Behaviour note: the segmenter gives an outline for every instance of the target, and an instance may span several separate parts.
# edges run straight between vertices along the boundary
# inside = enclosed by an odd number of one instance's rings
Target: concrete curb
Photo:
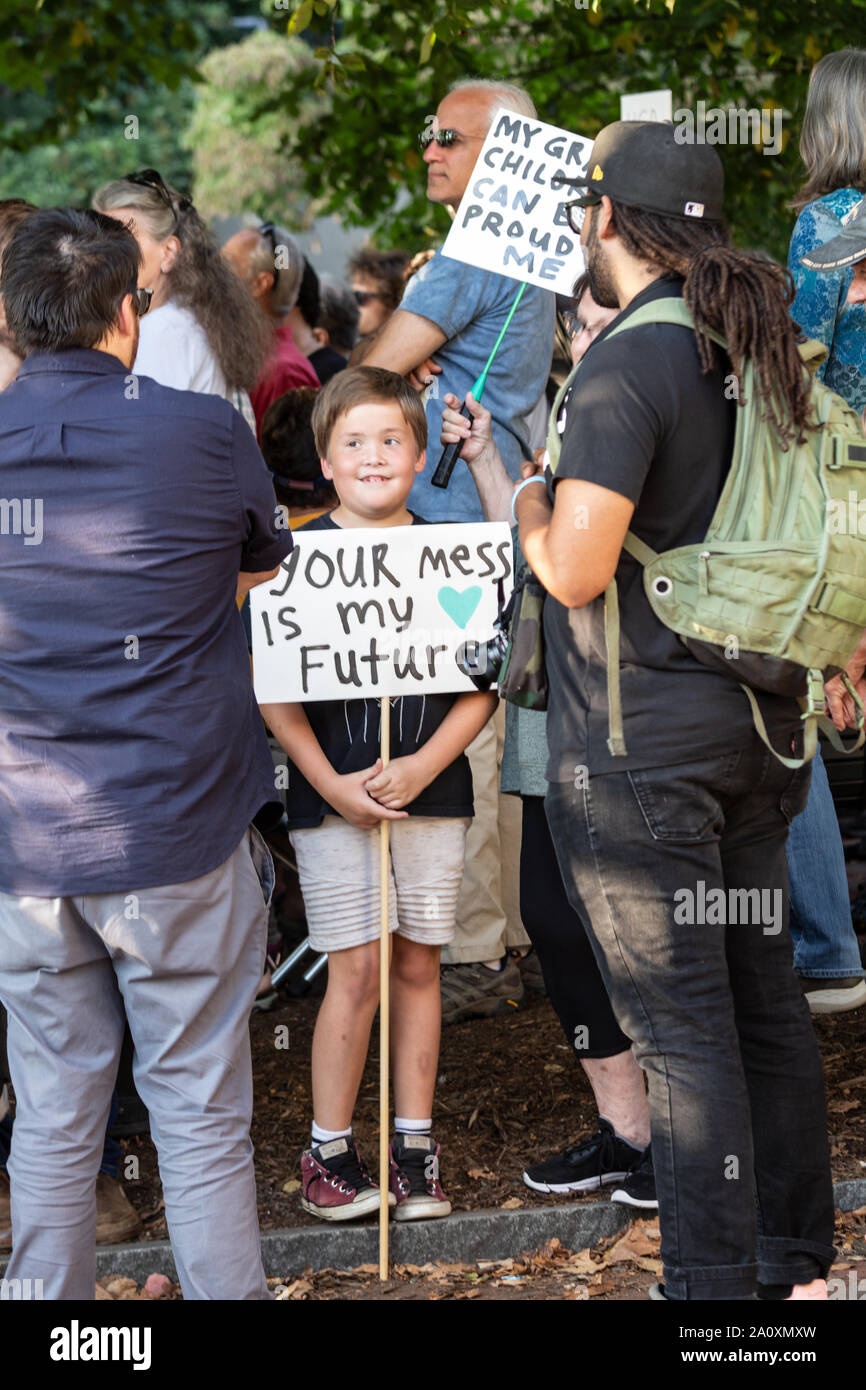
[[[435,1260],[470,1263],[480,1259],[504,1259],[535,1248],[556,1236],[569,1249],[581,1250],[624,1229],[632,1218],[652,1214],[605,1200],[593,1203],[573,1203],[507,1211],[501,1209],[458,1213],[445,1220],[401,1224],[392,1221],[390,1228],[390,1255],[393,1263],[423,1264]],[[307,1267],[348,1269],[378,1262],[378,1230],[375,1222],[359,1226],[320,1226],[262,1232],[261,1242],[264,1266],[267,1276],[296,1276]],[[97,1247],[97,1279],[116,1273],[143,1284],[149,1274],[160,1271],[175,1281],[177,1277],[170,1244],[164,1241]],[[835,1206],[844,1212],[866,1205],[866,1178],[839,1182],[834,1185]],[[5,1268],[5,1260],[0,1260],[0,1274]]]

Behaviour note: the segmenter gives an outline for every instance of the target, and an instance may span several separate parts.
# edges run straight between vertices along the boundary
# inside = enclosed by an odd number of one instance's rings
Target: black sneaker
[[[541,1163],[532,1165],[523,1172],[523,1182],[533,1190],[545,1193],[563,1193],[596,1189],[624,1178],[633,1164],[641,1159],[640,1151],[634,1146],[618,1138],[608,1120],[600,1119],[598,1132],[582,1144],[569,1147],[559,1154]]]
[[[633,1168],[626,1174],[625,1180],[611,1195],[611,1200],[639,1208],[658,1210],[651,1146],[648,1146]]]

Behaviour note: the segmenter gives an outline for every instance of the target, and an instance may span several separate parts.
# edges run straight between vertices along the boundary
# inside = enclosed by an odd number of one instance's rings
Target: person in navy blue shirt
[[[253,821],[277,803],[272,760],[252,689],[248,654],[235,596],[274,576],[291,546],[263,459],[248,426],[225,399],[169,389],[130,372],[148,296],[138,285],[140,250],[128,229],[96,212],[53,209],[33,213],[14,234],[4,254],[0,288],[10,329],[26,360],[0,402],[0,997],[9,1014],[8,1052],[17,1105],[10,1173],[14,1215],[10,1279],[42,1279],[45,1298],[91,1299],[94,1285],[95,1185],[126,1011],[135,1045],[134,1079],[151,1115],[175,1257],[185,1298],[265,1298],[249,1134],[252,1088],[247,1019],[261,972],[273,867]]]

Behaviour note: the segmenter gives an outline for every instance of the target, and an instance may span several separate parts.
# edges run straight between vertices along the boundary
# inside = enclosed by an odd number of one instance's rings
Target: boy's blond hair
[[[320,458],[327,458],[331,435],[339,417],[358,406],[372,402],[396,402],[415,439],[418,456],[427,448],[427,426],[425,410],[418,393],[403,377],[394,372],[378,367],[358,366],[347,368],[336,373],[320,391],[313,409],[311,422]]]

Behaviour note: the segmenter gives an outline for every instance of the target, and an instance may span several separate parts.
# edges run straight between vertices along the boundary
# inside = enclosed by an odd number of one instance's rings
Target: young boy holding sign
[[[311,1144],[302,1156],[302,1207],[324,1220],[345,1220],[377,1211],[380,1196],[352,1137],[352,1117],[379,998],[379,934],[380,930],[379,821],[390,820],[391,1040],[396,1136],[391,1148],[389,1200],[399,1221],[448,1215],[451,1207],[439,1180],[439,1147],[430,1135],[440,1030],[440,950],[453,936],[456,899],[463,872],[464,840],[473,811],[471,775],[464,751],[490,716],[496,696],[467,693],[403,696],[391,701],[391,760],[385,769],[379,757],[379,701],[363,699],[262,705],[262,713],[290,759],[287,810],[313,948],[329,954],[328,986],[315,1027],[312,1052],[313,1118]],[[337,374],[319,394],[312,420],[324,476],[333,481],[340,506],[301,529],[391,528],[425,523],[405,506],[414,478],[424,468],[427,433],[425,410],[416,392],[397,373],[361,366]]]

